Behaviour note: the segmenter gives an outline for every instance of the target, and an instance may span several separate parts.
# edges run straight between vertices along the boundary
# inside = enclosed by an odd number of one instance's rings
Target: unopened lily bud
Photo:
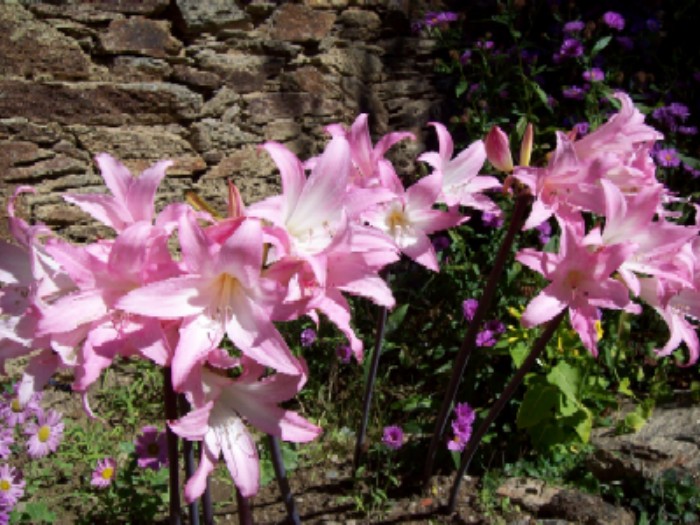
[[[498,170],[509,173],[513,170],[513,162],[510,150],[509,140],[506,134],[497,126],[493,126],[485,139],[485,147],[488,160]]]
[[[533,126],[530,122],[526,127],[525,132],[522,139],[520,151],[520,160],[519,165],[524,166],[529,166],[531,158],[532,148],[533,150],[534,132]]]
[[[245,215],[245,207],[241,196],[239,191],[237,187],[233,182],[229,180],[228,183],[228,218],[238,218]]]

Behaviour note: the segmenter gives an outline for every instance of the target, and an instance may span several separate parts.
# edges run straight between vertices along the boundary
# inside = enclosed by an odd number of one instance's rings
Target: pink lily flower
[[[235,381],[202,367],[201,376],[206,401],[178,420],[169,422],[170,428],[181,437],[190,440],[204,440],[199,466],[185,486],[185,497],[188,502],[194,501],[205,491],[207,478],[214,468],[219,456],[223,456],[229,471],[238,489],[244,497],[254,496],[259,488],[259,463],[255,441],[247,429],[244,420],[261,431],[291,442],[307,442],[316,438],[321,432],[320,428],[301,417],[298,413],[281,408],[278,404],[295,396],[306,381],[306,373],[295,376],[276,374],[262,378],[265,368],[245,357],[241,361],[243,372]]]
[[[656,275],[669,280],[674,280],[687,286],[691,286],[687,272],[679,272],[676,263],[677,256],[682,247],[698,235],[699,227],[688,227],[675,224],[662,218],[654,220],[657,210],[661,205],[661,187],[649,187],[641,189],[637,194],[625,197],[617,186],[608,180],[601,180],[600,183],[604,191],[606,223],[602,233],[597,228],[586,237],[586,242],[597,245],[612,245],[623,242],[634,243],[635,252],[617,269],[635,296],[639,294],[639,283],[636,275]]]
[[[199,225],[191,212],[182,218],[179,231],[180,242],[186,274],[155,282],[134,290],[118,301],[116,307],[128,312],[165,319],[183,318],[179,340],[172,362],[173,386],[180,391],[193,369],[205,360],[209,352],[218,346],[224,334],[245,354],[262,364],[282,372],[294,375],[299,373],[300,365],[271,321],[269,316],[272,306],[283,296],[278,284],[260,276],[263,260],[262,228],[257,220],[242,217],[231,234],[223,243],[215,242]]]
[[[326,129],[333,137],[340,136],[344,137],[349,141],[352,161],[355,168],[354,172],[350,179],[353,185],[360,188],[381,186],[392,189],[398,178],[393,166],[384,156],[393,145],[405,139],[415,140],[414,134],[410,132],[393,132],[383,136],[373,147],[368,124],[368,114],[363,113],[358,116],[348,132],[340,125],[336,124],[330,125]]]
[[[157,188],[166,173],[167,168],[173,165],[172,161],[161,161],[148,168],[138,177],[133,177],[129,170],[119,161],[106,153],[100,153],[95,158],[103,178],[112,195],[88,194],[75,194],[63,196],[65,200],[76,205],[99,221],[111,227],[116,231],[120,232],[133,223],[141,221],[152,222],[154,213],[154,201]]]
[[[445,126],[436,122],[430,122],[437,132],[439,143],[439,152],[431,152],[423,153],[418,159],[429,164],[441,178],[442,190],[438,202],[443,202],[449,207],[460,205],[499,215],[501,211],[496,204],[481,192],[488,190],[495,190],[501,188],[501,184],[495,177],[478,175],[486,159],[486,152],[484,142],[479,140],[473,143],[454,158],[452,158],[454,147],[452,137]]]
[[[440,175],[435,173],[416,182],[404,192],[402,187],[393,200],[377,205],[361,214],[361,218],[391,238],[402,252],[416,262],[433,271],[439,271],[436,253],[428,235],[437,231],[447,229],[463,222],[464,218],[455,211],[444,212],[433,207],[442,189]]]
[[[619,112],[612,116],[607,122],[579,140],[574,142],[574,146],[577,157],[584,162],[598,157],[604,152],[611,152],[619,154],[626,154],[636,145],[642,143],[651,143],[663,139],[663,134],[648,125],[644,124],[645,117],[634,105],[629,95],[623,92],[618,92],[613,95],[620,101],[621,105]]]
[[[521,318],[522,325],[529,328],[548,321],[568,307],[572,327],[576,330],[587,349],[595,356],[597,352],[595,323],[598,318],[598,308],[622,309],[635,313],[641,312],[638,305],[631,303],[627,289],[623,284],[610,277],[636,248],[630,244],[618,244],[591,250],[585,245],[577,227],[563,222],[560,244],[560,253],[556,254],[525,249],[517,253],[516,260],[533,270],[541,274],[551,281],[528,305]]]

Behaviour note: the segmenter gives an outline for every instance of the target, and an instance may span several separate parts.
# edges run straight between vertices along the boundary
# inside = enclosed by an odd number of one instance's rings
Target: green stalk
[[[490,426],[511,398],[550,340],[568,310],[565,309],[547,323],[544,331],[532,346],[530,353],[505,388],[503,392],[491,408],[476,432],[471,438],[467,447],[462,454],[459,468],[453,483],[447,508],[447,514],[454,513],[458,493],[462,479],[470,464],[477,449]]]

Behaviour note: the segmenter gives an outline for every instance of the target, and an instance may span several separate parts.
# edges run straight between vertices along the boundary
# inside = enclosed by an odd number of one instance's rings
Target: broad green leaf
[[[634,397],[634,393],[630,390],[630,379],[627,377],[623,378],[622,378],[618,387],[618,392],[622,394],[626,395],[630,397]]]
[[[566,363],[567,362],[561,361],[546,375],[548,383],[558,387],[565,396],[572,400],[578,401],[578,392],[581,378],[579,370]]]
[[[559,407],[557,417],[568,417],[573,415],[578,412],[581,408],[579,403],[575,400],[573,400],[567,396],[561,395],[559,398]]]
[[[538,382],[531,385],[526,392],[522,403],[519,409],[516,422],[518,427],[522,429],[532,427],[541,422],[552,418],[555,409],[557,405],[560,394],[553,386]]]
[[[583,414],[583,416],[578,424],[573,427],[580,438],[584,443],[588,443],[590,439],[590,436],[593,425],[593,415],[591,411],[584,407],[581,407],[580,414]]]

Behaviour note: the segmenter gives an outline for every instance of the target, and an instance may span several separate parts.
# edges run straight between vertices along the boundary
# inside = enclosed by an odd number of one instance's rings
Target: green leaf
[[[553,385],[558,387],[567,398],[578,403],[578,392],[581,380],[579,370],[573,367],[566,362],[562,361],[555,366],[546,377],[548,382]]]
[[[518,368],[520,367],[526,358],[529,352],[529,348],[528,345],[521,341],[509,347],[509,352],[513,361],[515,366]]]
[[[388,315],[385,330],[385,334],[389,334],[393,332],[400,327],[403,322],[405,317],[408,310],[409,304],[402,304],[396,308]]]
[[[590,435],[592,430],[593,424],[593,415],[591,411],[584,407],[581,407],[580,414],[584,414],[579,423],[574,426],[575,431],[584,443],[588,443],[590,439]]]
[[[630,379],[627,377],[623,378],[622,378],[618,387],[618,392],[622,394],[630,397],[634,397],[634,393],[630,390]]]
[[[610,42],[612,38],[611,36],[605,36],[597,41],[593,47],[591,51],[591,58],[607,47]]]
[[[536,82],[532,81],[530,85],[541,101],[546,107],[551,109],[549,104],[548,97],[546,93]]]
[[[468,87],[468,83],[467,83],[466,79],[461,79],[459,83],[457,85],[455,89],[455,94],[456,98],[458,98],[462,96],[466,91]]]
[[[532,427],[545,420],[551,419],[558,402],[560,395],[556,388],[550,385],[541,382],[537,382],[530,385],[519,408],[516,421],[518,428],[523,429]]]

